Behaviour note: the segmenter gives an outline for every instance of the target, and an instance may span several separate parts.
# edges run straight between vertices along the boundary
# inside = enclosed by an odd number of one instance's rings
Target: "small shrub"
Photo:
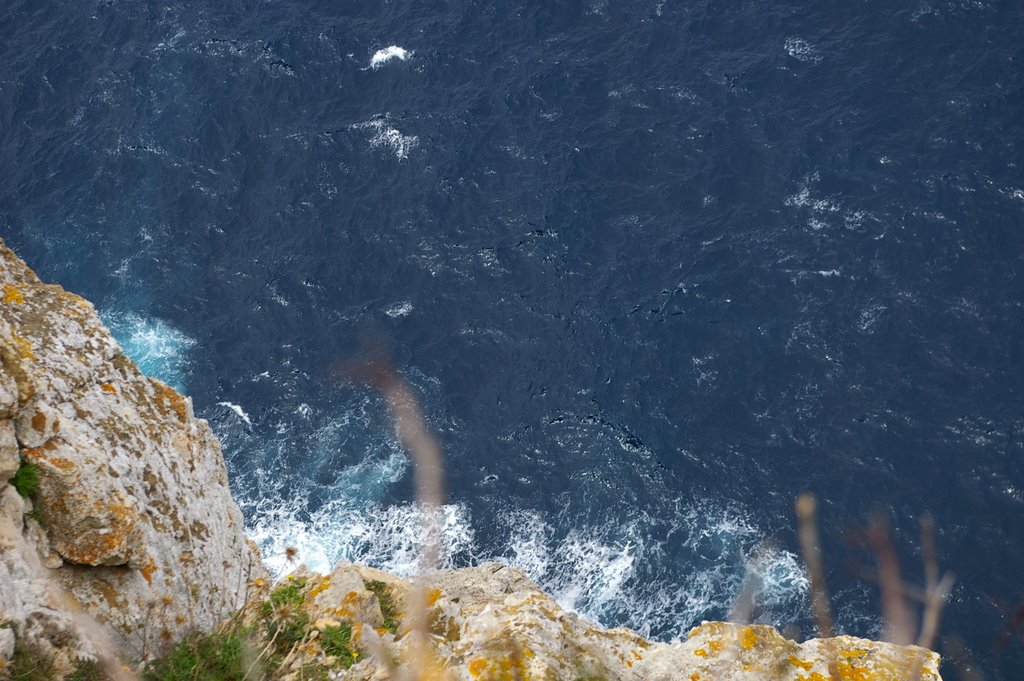
[[[17,471],[10,482],[22,497],[29,497],[35,494],[39,483],[37,466],[34,464],[22,461]]]
[[[396,636],[401,619],[401,614],[394,599],[391,588],[385,582],[377,580],[372,580],[365,583],[367,589],[374,593],[377,597],[383,618],[383,627]]]
[[[288,606],[298,608],[303,604],[305,595],[304,590],[306,582],[304,578],[290,580],[288,583],[274,589],[271,593],[267,601],[263,602],[260,607],[262,613],[264,617],[271,617],[274,611],[282,606]]]
[[[320,644],[322,649],[326,654],[337,658],[341,666],[346,669],[352,666],[356,660],[357,656],[351,645],[352,629],[350,623],[344,623],[339,626],[325,627],[321,633]]]
[[[280,655],[286,655],[292,648],[306,637],[310,623],[308,615],[300,611],[293,611],[284,616],[280,615],[273,617],[266,622],[266,630],[268,637],[274,641],[274,650]]]

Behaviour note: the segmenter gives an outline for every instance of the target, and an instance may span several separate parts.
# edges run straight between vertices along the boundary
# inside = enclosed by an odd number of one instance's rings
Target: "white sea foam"
[[[302,563],[314,570],[328,572],[338,560],[349,560],[370,565],[404,576],[413,575],[419,567],[422,514],[414,504],[383,506],[371,503],[361,504],[349,500],[327,504],[306,518],[302,511],[303,499],[263,513],[249,529],[249,535],[260,547],[266,563],[273,573],[280,575],[291,571],[297,563]],[[441,529],[442,567],[455,567],[454,557],[465,557],[474,545],[474,535],[466,510],[462,505],[452,504],[443,507]],[[289,563],[284,552],[289,546],[297,549],[296,564]]]
[[[100,316],[122,348],[123,352],[136,363],[142,372],[159,379],[180,391],[186,388],[184,372],[187,365],[187,353],[194,346],[196,341],[166,321],[155,317],[147,317],[136,313],[109,310],[100,312]]]
[[[715,613],[722,617],[740,591],[747,571],[753,574],[757,602],[781,621],[803,609],[808,585],[796,555],[776,547],[760,545],[764,534],[742,511],[715,509],[706,503],[696,503],[654,519],[640,514],[627,524],[614,519],[602,524],[574,527],[562,536],[540,513],[514,510],[503,518],[509,530],[508,551],[500,559],[520,568],[547,589],[563,607],[605,625],[618,624],[626,617],[630,626],[645,634],[655,630],[679,636],[690,626]],[[681,571],[683,583],[672,583],[664,576],[644,571],[667,561],[683,559],[688,563]]]
[[[418,137],[410,135],[404,135],[390,124],[390,117],[386,115],[378,115],[365,122],[354,124],[349,128],[357,130],[369,130],[373,133],[369,141],[372,148],[383,148],[389,150],[400,160],[408,159],[409,154],[419,143]]]
[[[376,70],[388,62],[394,60],[405,61],[412,57],[413,52],[396,45],[392,45],[376,51],[372,56],[369,64],[369,68]]]
[[[408,301],[401,301],[387,307],[384,311],[386,315],[392,318],[396,318],[408,316],[414,308],[413,304]]]
[[[756,589],[756,602],[776,624],[804,613],[808,583],[795,554],[763,543],[764,532],[740,509],[717,509],[702,501],[669,513],[655,519],[641,514],[626,523],[614,519],[560,530],[539,512],[509,509],[499,517],[507,537],[507,550],[499,555],[482,555],[467,507],[457,503],[443,507],[441,566],[451,567],[495,559],[520,568],[552,594],[562,607],[605,625],[625,623],[645,634],[656,631],[678,637],[703,618],[724,616],[747,580]],[[310,515],[304,512],[307,500],[295,499],[246,514],[254,520],[249,530],[275,574],[283,574],[296,567],[285,559],[285,547],[298,548],[298,561],[316,570],[328,571],[339,558],[368,564],[402,575],[414,574],[418,567],[422,517],[414,503],[388,506],[358,500],[368,492],[364,489],[345,499],[328,503]],[[393,460],[369,462],[365,470],[379,476],[400,475],[405,469],[404,459],[395,469]],[[682,582],[671,582],[665,573],[649,572],[669,560],[684,560],[686,564],[673,572],[681,575]],[[356,471],[345,471],[350,479],[339,488],[352,490]]]
[[[232,411],[248,425],[252,427],[252,422],[250,418],[240,405],[225,401],[216,403],[220,406],[228,407]]]
[[[798,37],[790,37],[785,40],[784,49],[790,57],[802,62],[819,63],[822,59],[816,47],[806,40]]]

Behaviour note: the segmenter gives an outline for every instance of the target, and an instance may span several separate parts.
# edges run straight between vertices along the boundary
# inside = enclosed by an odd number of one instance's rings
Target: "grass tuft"
[[[383,627],[396,636],[401,620],[401,614],[397,606],[390,586],[384,582],[379,580],[372,580],[365,583],[366,588],[372,592],[377,596],[383,619]]]
[[[180,642],[165,656],[147,664],[142,676],[145,681],[244,681],[248,678],[266,679],[271,670],[270,662],[259,657],[259,644],[250,628],[239,626],[229,631],[220,631],[205,635],[195,634]]]
[[[352,628],[350,623],[344,623],[339,626],[333,626],[325,627],[321,633],[320,644],[325,653],[336,658],[341,666],[346,669],[352,666],[357,658],[357,653],[351,648]]]
[[[22,461],[16,473],[10,482],[22,497],[29,497],[35,494],[39,483],[38,470],[35,464]]]

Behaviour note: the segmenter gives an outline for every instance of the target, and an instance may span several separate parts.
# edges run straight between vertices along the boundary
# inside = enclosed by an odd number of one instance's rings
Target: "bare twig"
[[[425,575],[437,569],[440,555],[440,515],[444,499],[442,451],[439,442],[429,430],[413,390],[398,372],[378,354],[377,358],[369,361],[345,364],[336,371],[341,377],[370,384],[377,388],[387,400],[395,426],[395,432],[413,460],[416,496],[422,520],[423,546],[420,562],[420,574],[415,580],[410,594],[409,621],[411,642],[409,663],[403,671],[415,678],[445,678],[444,672],[435,661],[429,644],[428,601]]]
[[[832,636],[831,617],[816,524],[816,499],[811,493],[804,493],[796,499],[796,511],[799,523],[799,539],[811,582],[811,599],[820,635],[827,638]]]
[[[888,520],[878,513],[873,519],[868,530],[868,540],[878,563],[878,574],[881,597],[882,614],[885,623],[884,636],[887,641],[900,645],[909,645],[914,641],[912,620],[904,599],[898,558],[890,536]]]
[[[917,643],[920,647],[931,648],[938,630],[942,609],[952,587],[953,581],[953,575],[949,572],[939,580],[939,571],[935,541],[935,523],[929,515],[921,518],[922,548],[922,554],[925,566],[926,586],[926,597],[921,628]]]

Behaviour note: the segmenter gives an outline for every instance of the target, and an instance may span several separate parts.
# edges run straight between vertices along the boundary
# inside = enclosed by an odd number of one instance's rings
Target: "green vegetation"
[[[297,671],[300,681],[329,681],[331,670],[348,669],[360,659],[353,641],[353,628],[350,622],[323,627],[318,634],[312,630],[309,614],[304,610],[307,581],[297,577],[274,589],[264,601],[249,606],[209,634],[194,633],[175,645],[163,656],[147,663],[139,674],[142,681],[270,681],[289,677]],[[48,650],[19,645],[10,664],[0,672],[2,681],[51,681],[60,672]],[[382,582],[375,582],[370,588],[377,594],[389,626],[397,628],[397,612],[390,588]],[[65,681],[108,681],[103,669],[97,662],[81,662]],[[0,621],[0,627],[10,627],[10,622]]]
[[[385,582],[377,580],[372,580],[365,583],[366,588],[372,592],[377,596],[381,612],[383,616],[383,627],[397,637],[401,618],[401,614],[394,599],[391,588]]]
[[[10,482],[22,497],[30,497],[36,492],[39,483],[38,472],[36,465],[22,461],[16,473]]]
[[[54,660],[48,653],[41,648],[33,646],[17,645],[7,671],[10,681],[50,681],[53,677]]]
[[[285,584],[273,590],[267,600],[261,604],[260,611],[265,619],[266,633],[276,654],[284,656],[296,645],[305,639],[310,624],[308,615],[301,609],[305,598],[306,579],[291,579]]]
[[[81,662],[67,679],[67,681],[108,681],[108,677],[98,662],[93,661]]]
[[[144,681],[242,681],[253,678],[261,679],[267,678],[273,667],[273,661],[260,657],[261,647],[251,628],[236,624],[225,631],[218,631],[208,635],[194,635],[187,638],[173,648],[169,654],[148,664],[143,673]]]
[[[320,646],[326,654],[337,658],[341,666],[346,669],[352,666],[358,657],[351,647],[352,628],[350,623],[344,623],[338,626],[325,627],[321,633]]]
[[[51,654],[41,647],[22,645],[16,647],[9,667],[4,672],[0,672],[0,677],[8,681],[51,681],[56,677],[55,662]],[[96,661],[81,661],[66,678],[66,681],[107,681],[108,677]],[[7,628],[8,623],[1,623],[0,627]]]
[[[274,589],[271,593],[267,601],[263,602],[260,607],[261,612],[264,617],[269,617],[273,614],[274,610],[284,607],[301,607],[305,599],[304,590],[307,581],[303,578],[289,580],[288,583]]]

